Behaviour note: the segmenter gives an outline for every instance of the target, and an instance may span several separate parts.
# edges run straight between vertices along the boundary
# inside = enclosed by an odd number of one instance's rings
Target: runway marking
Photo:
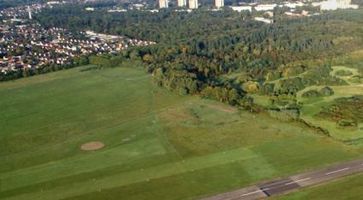
[[[290,180],[282,180],[272,183],[260,186],[263,187],[271,187],[271,186],[283,184],[284,182],[288,182]]]
[[[286,185],[290,185],[296,183],[301,182],[312,179],[309,177],[307,178],[301,179],[288,183],[284,184]]]
[[[344,165],[344,169],[342,165],[333,167],[336,169],[326,169],[315,171],[311,171],[309,177],[307,177],[309,175],[296,174],[300,176],[305,176],[307,178],[296,179],[295,181],[290,176],[284,179],[276,180],[272,180],[271,182],[264,185],[254,185],[258,188],[250,190],[252,191],[247,193],[241,194],[241,193],[232,195],[234,194],[219,197],[216,199],[233,200],[242,199],[247,196],[253,199],[254,198],[261,195],[263,194],[267,197],[276,195],[277,194],[281,194],[281,192],[288,192],[299,188],[303,188],[310,185],[315,185],[314,181],[310,182],[307,182],[303,185],[298,185],[301,187],[291,187],[293,186],[286,187],[289,185],[309,180],[313,180],[321,178],[325,175],[326,176],[344,171],[349,170],[351,171],[335,175],[336,177],[331,176],[331,177],[325,180],[321,180],[324,182],[329,182],[329,179],[334,179],[342,176],[346,174],[351,174],[358,171],[363,173],[363,164],[362,159],[353,163],[348,163]],[[282,190],[280,190],[281,188],[282,186]],[[322,181],[317,181],[320,182]]]
[[[348,167],[346,168],[345,168],[334,171],[327,173],[324,175],[328,175],[336,173],[347,170],[351,169]]]
[[[253,194],[258,193],[261,191],[259,190],[255,190],[257,191],[247,193],[240,195],[240,197],[247,196]]]

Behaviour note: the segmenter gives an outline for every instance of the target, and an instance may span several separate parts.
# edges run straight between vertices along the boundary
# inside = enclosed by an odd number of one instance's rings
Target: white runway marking
[[[290,185],[296,183],[301,182],[312,179],[309,177],[307,178],[301,179],[288,183],[284,184],[286,185]]]
[[[273,181],[264,185],[254,185],[258,188],[250,188],[244,193],[240,192],[236,194],[234,193],[224,195],[220,197],[210,198],[216,200],[234,200],[247,198],[256,199],[261,199],[262,195],[265,195],[265,197],[279,195],[284,193],[291,192],[296,189],[314,185],[321,182],[328,182],[332,179],[335,179],[343,176],[347,174],[352,174],[356,172],[363,173],[363,160],[359,160],[352,162],[348,162],[343,165],[337,165],[333,168],[327,168],[324,170],[312,171],[309,173],[301,174],[297,174],[297,176],[289,177],[281,180],[271,180]],[[297,187],[293,187],[288,185],[296,184],[296,183],[303,182],[305,183]],[[335,174],[335,176],[326,177],[333,174]],[[338,173],[342,171],[344,173]],[[296,177],[300,176],[299,179]],[[206,200],[211,200],[209,199],[203,199]],[[325,176],[325,179],[323,177]]]
[[[262,186],[265,187],[271,187],[271,186],[283,184],[283,183],[289,181],[287,180],[283,180],[269,184],[265,185]]]
[[[347,168],[345,168],[338,170],[327,173],[324,175],[328,175],[336,173],[350,169],[348,166]]]
[[[259,191],[261,190],[257,190],[252,192],[251,192],[240,195],[240,197],[247,196],[253,194],[261,192]]]

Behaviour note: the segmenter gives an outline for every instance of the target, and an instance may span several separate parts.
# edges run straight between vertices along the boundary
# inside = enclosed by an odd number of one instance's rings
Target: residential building
[[[321,10],[329,10],[346,9],[358,9],[358,7],[360,6],[351,4],[351,0],[329,0],[325,1],[313,4],[313,5],[320,6]]]
[[[250,6],[231,6],[231,9],[238,12],[247,11],[252,12],[252,7]]]
[[[179,7],[186,7],[187,3],[186,0],[178,0],[177,2]]]
[[[198,0],[189,0],[189,8],[192,9],[197,9],[198,7]]]
[[[274,10],[275,8],[276,6],[277,8],[277,4],[260,4],[254,7],[256,11],[265,11]]]
[[[168,0],[159,0],[159,8],[168,8]]]
[[[224,0],[215,0],[215,6],[216,8],[220,8],[224,6]]]

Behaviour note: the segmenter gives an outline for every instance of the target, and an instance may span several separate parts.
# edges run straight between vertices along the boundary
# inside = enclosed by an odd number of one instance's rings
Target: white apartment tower
[[[179,7],[185,7],[187,4],[186,0],[178,0],[177,2]]]
[[[215,0],[215,6],[216,8],[220,8],[224,6],[224,0]]]
[[[159,0],[159,8],[168,8],[168,0]]]
[[[32,19],[32,14],[30,6],[27,7],[28,12],[28,16],[31,21]]]
[[[198,7],[198,0],[189,0],[189,8],[192,9],[197,9]]]

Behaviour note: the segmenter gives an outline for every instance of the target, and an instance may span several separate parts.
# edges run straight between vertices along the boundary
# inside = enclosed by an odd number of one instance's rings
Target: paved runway
[[[343,177],[349,175],[363,172],[363,159],[332,166],[323,169],[291,176],[283,179],[279,179],[259,184],[254,186],[243,188],[238,190],[225,193],[202,199],[204,200],[253,200],[266,198],[270,196],[288,193],[299,189],[300,188],[314,185],[319,184]]]

